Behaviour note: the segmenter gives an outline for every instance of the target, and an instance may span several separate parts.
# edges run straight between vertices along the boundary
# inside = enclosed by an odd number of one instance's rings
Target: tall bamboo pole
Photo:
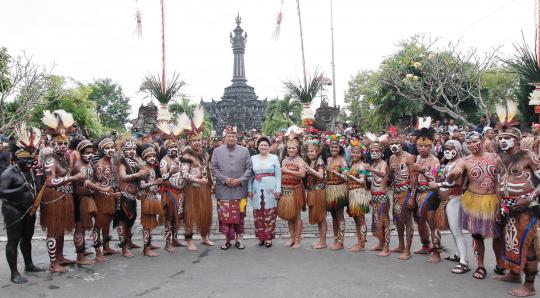
[[[161,35],[162,43],[162,92],[164,95],[166,88],[166,65],[165,44],[165,15],[164,4],[164,0],[161,0],[161,21],[162,37]]]
[[[303,39],[303,34],[301,17],[300,6],[300,0],[296,0],[297,4],[298,18],[299,22],[300,34],[301,50],[302,56],[303,69],[304,85],[305,89],[307,89],[307,76],[305,60],[304,44]]]

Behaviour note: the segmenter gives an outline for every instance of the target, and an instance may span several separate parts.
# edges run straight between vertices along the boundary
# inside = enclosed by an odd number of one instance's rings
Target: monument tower
[[[267,100],[259,101],[253,87],[249,86],[246,79],[244,57],[247,40],[247,35],[241,27],[241,17],[237,14],[236,21],[236,27],[230,34],[230,40],[234,56],[232,85],[226,87],[220,101],[203,102],[201,98],[201,103],[208,113],[214,128],[219,136],[227,125],[231,125],[236,126],[239,132],[255,129],[260,132],[264,117]]]

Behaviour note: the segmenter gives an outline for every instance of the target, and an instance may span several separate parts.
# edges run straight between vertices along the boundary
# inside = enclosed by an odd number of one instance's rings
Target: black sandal
[[[272,242],[267,242],[266,241],[265,246],[268,248],[272,247]]]
[[[485,277],[487,273],[486,269],[483,267],[478,267],[473,274],[473,277],[477,279],[485,279]]]
[[[500,268],[497,264],[493,270],[495,274],[500,275],[505,275],[507,272],[508,271],[504,268]]]
[[[454,255],[448,256],[444,258],[445,260],[453,262],[460,262],[460,257],[455,254]]]
[[[231,246],[231,244],[232,243],[228,242],[223,245],[221,247],[222,250],[228,250]]]
[[[241,250],[245,249],[245,245],[243,245],[240,241],[236,241],[235,244],[236,247]]]
[[[260,241],[259,244],[259,246],[264,246],[265,245],[265,241]]]
[[[455,274],[463,274],[469,272],[471,270],[468,265],[468,264],[459,263],[453,268],[452,268],[451,272]]]

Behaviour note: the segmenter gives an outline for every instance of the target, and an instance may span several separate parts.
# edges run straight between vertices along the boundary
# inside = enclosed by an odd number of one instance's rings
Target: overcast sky
[[[6,46],[12,55],[24,50],[42,64],[55,65],[55,74],[71,77],[81,82],[89,82],[96,78],[110,78],[119,83],[130,98],[134,110],[148,101],[138,90],[143,76],[150,71],[156,73],[161,70],[160,9],[159,0],[139,0],[138,5],[142,14],[143,38],[138,40],[134,33],[137,2],[133,0],[0,0],[0,46]],[[183,91],[193,101],[219,99],[232,77],[233,57],[228,36],[235,26],[234,18],[238,11],[242,18],[242,26],[249,35],[245,58],[247,83],[254,87],[260,99],[283,96],[282,81],[291,78],[299,78],[302,72],[296,0],[285,0],[281,37],[277,42],[271,38],[281,0],[165,0],[166,20],[167,69],[169,73],[177,71],[188,84]],[[535,0],[408,0],[334,0],[334,22],[337,101],[342,104],[349,79],[361,69],[375,69],[383,58],[395,52],[397,42],[417,33],[428,33],[445,41],[462,39],[465,47],[476,47],[484,51],[503,44],[502,53],[512,53],[512,42],[521,41],[522,30],[528,42],[534,43],[535,13]],[[301,6],[307,69],[311,73],[318,67],[331,78],[330,0],[301,0]]]

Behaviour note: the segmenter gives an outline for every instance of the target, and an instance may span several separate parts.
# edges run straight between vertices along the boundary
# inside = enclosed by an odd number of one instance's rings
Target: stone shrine
[[[247,33],[240,27],[241,19],[239,15],[236,18],[236,27],[230,35],[230,40],[232,47],[234,57],[232,85],[226,87],[220,101],[204,102],[201,98],[201,103],[207,112],[215,130],[219,136],[223,132],[224,128],[228,125],[236,126],[238,131],[249,131],[253,129],[260,131],[265,118],[265,111],[267,99],[260,101],[255,93],[254,88],[248,85],[245,73],[244,55],[247,41]]]
[[[158,108],[151,100],[150,103],[145,106],[141,104],[138,111],[138,115],[136,119],[132,120],[133,128],[132,126],[132,131],[144,135],[150,135],[156,133],[158,130],[155,124],[157,120]]]

